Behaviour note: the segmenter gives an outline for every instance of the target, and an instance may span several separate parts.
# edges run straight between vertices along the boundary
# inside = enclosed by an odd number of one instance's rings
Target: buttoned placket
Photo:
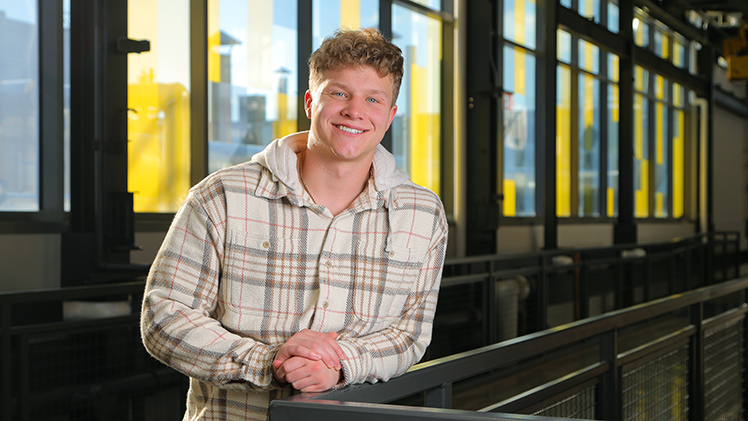
[[[315,314],[311,329],[315,331],[326,332],[340,329],[339,326],[334,326],[329,322],[338,318],[332,317],[327,317],[327,312],[345,311],[335,307],[335,302],[331,285],[335,263],[332,258],[333,252],[332,243],[334,243],[329,234],[343,219],[350,216],[346,211],[332,218],[327,230],[324,242],[322,246],[319,261],[317,262],[318,268],[318,276],[319,292],[315,309]]]

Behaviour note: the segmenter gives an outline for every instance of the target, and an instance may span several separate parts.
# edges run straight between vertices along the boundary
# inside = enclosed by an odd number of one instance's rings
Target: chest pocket
[[[305,264],[309,259],[302,255],[298,239],[272,239],[247,233],[230,230],[227,239],[225,258],[223,264],[222,295],[226,310],[222,321],[226,326],[255,338],[267,339],[268,331],[279,332],[293,330],[308,304],[317,292],[317,288],[312,284],[306,282],[308,270],[314,270],[314,266]]]
[[[362,334],[377,331],[387,327],[397,321],[406,308],[408,296],[417,288],[418,276],[425,259],[426,249],[421,249],[392,245],[389,252],[381,251],[381,255],[377,258],[362,259],[365,267],[358,271],[359,276],[354,279],[352,296],[353,300],[352,306],[355,328]]]

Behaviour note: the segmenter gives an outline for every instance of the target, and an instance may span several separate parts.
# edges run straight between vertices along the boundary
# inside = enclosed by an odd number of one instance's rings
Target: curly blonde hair
[[[403,59],[401,49],[391,42],[385,39],[376,28],[365,28],[360,30],[339,29],[332,36],[325,39],[322,44],[309,58],[309,86],[312,91],[321,83],[324,72],[330,70],[335,70],[351,66],[372,66],[380,77],[391,76],[393,81],[393,106],[398,97],[403,75]]]

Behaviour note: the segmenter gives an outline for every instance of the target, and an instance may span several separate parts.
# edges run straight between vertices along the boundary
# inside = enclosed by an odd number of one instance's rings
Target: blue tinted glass
[[[40,167],[39,144],[39,64],[37,5],[36,0],[0,0],[0,40],[14,40],[10,42],[4,42],[0,54],[0,82],[0,211],[38,211],[40,207],[39,200],[39,171]]]

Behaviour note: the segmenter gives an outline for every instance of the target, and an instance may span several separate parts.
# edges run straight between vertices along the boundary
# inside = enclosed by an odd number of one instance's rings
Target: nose
[[[348,101],[342,111],[343,115],[356,119],[361,118],[363,111],[363,104],[357,100],[353,99]]]

